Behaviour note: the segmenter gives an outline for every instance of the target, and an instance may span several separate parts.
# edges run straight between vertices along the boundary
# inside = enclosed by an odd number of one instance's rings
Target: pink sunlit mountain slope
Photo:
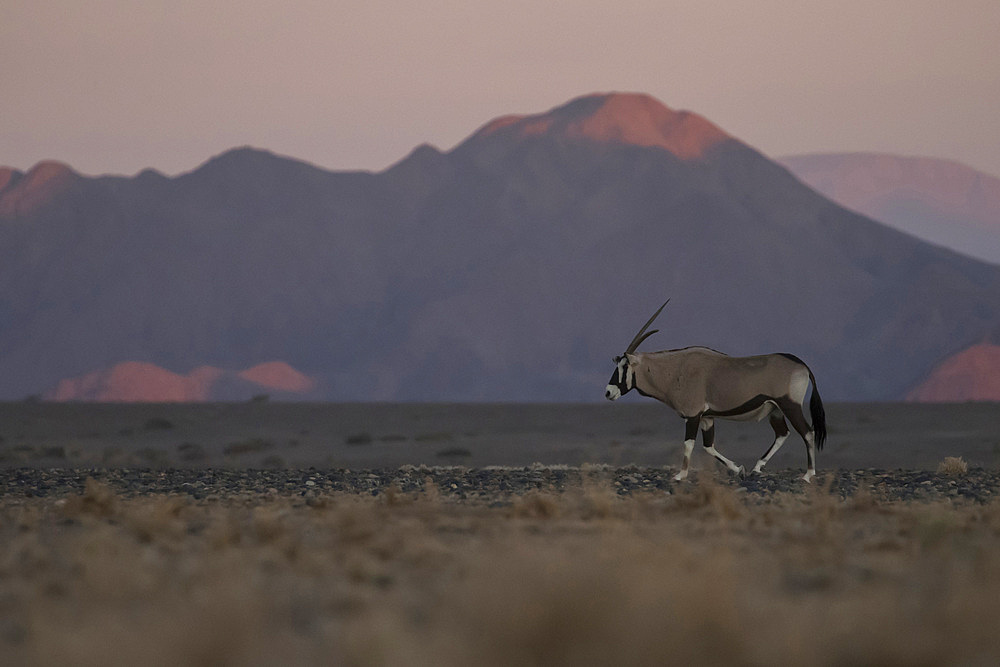
[[[203,365],[186,375],[177,374],[153,364],[140,362],[122,362],[107,369],[61,380],[54,389],[44,395],[44,399],[56,401],[141,402],[195,402],[215,400],[245,400],[265,392],[277,392],[283,398],[311,398],[310,393],[315,387],[314,381],[282,362],[268,362],[237,373]]]
[[[284,362],[272,361],[260,364],[239,373],[238,377],[264,388],[298,394],[307,394],[316,388],[316,381],[301,373]]]
[[[1000,265],[1000,179],[955,162],[940,159],[867,153],[789,156],[779,160],[805,183],[841,205],[931,242]]]
[[[934,368],[927,379],[920,383],[907,394],[907,400],[925,402],[994,401],[1000,402],[1000,345],[978,344],[946,359]]]
[[[22,173],[13,169],[0,167],[0,216],[10,217],[30,214],[34,210],[68,188],[82,177],[68,166],[54,161],[45,161],[38,164],[26,173]]]
[[[52,167],[0,175],[0,400],[50,391],[64,381],[140,358],[162,369],[253,369],[243,374],[228,372],[213,384],[212,394],[258,382],[328,400],[517,401],[602,400],[610,361],[663,298],[673,298],[646,349],[705,345],[731,353],[792,352],[810,363],[826,400],[902,399],[943,360],[982,341],[1000,345],[1000,268],[939,248],[837,205],[796,179],[789,171],[694,113],[675,111],[644,94],[582,96],[547,111],[488,122],[447,153],[425,145],[383,172],[333,172],[251,147],[229,151],[172,179],[149,169],[132,177],[43,177]],[[185,396],[188,377],[151,372],[149,385]],[[97,378],[85,387],[117,383]]]
[[[699,115],[686,111],[674,111],[650,96],[642,94],[615,93],[580,98],[568,104],[541,114],[505,116],[492,121],[479,130],[469,141],[474,142],[498,136],[507,141],[541,135],[561,137],[567,140],[588,140],[597,142],[661,148],[683,159],[695,159],[703,157],[713,146],[733,138]]]

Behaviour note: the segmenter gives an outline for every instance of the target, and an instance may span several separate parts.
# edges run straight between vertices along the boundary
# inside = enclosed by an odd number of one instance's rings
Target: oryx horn
[[[646,330],[660,313],[670,300],[669,297],[643,326],[632,340],[627,349],[625,354],[632,354],[645,339],[658,332],[659,330],[655,329],[646,333]]]

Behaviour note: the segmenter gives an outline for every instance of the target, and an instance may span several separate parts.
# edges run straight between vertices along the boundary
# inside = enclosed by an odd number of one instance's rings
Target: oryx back
[[[749,357],[732,357],[708,348],[692,347],[684,349],[664,351],[637,355],[637,389],[643,393],[667,403],[682,415],[691,416],[707,411],[736,418],[758,409],[764,401],[786,396],[801,401],[808,389],[809,373],[804,364],[783,355],[764,355]]]
[[[717,360],[710,372],[710,380],[707,386],[705,400],[708,412],[732,419],[761,419],[768,414],[767,404],[775,405],[779,399],[790,399],[796,403],[802,403],[809,386],[809,370],[804,364],[789,356],[778,354],[771,354],[747,357],[727,357]]]

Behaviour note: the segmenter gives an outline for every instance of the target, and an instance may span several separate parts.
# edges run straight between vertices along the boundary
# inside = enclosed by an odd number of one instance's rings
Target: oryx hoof
[[[815,472],[813,471],[807,471],[803,477],[800,479],[806,483],[811,483],[813,478],[815,477]]]
[[[688,475],[688,470],[682,470],[673,477],[673,481],[682,481],[686,479]]]
[[[732,471],[734,476],[740,479],[746,478],[746,472],[745,468],[742,464],[738,469]]]

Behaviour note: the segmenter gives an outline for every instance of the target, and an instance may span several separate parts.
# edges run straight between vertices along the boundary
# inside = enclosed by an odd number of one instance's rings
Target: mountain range
[[[615,94],[583,96],[541,114],[498,117],[447,153],[425,144],[384,172],[333,172],[251,147],[231,150],[176,178],[148,170],[131,177],[86,177],[59,163],[43,162],[26,173],[0,169],[0,399],[41,393],[54,398],[60,382],[139,361],[185,377],[201,366],[235,370],[278,360],[310,381],[309,396],[333,400],[554,401],[600,400],[614,354],[619,354],[645,318],[668,296],[672,299],[646,349],[704,344],[732,354],[790,351],[810,363],[826,400],[901,399],[923,382],[942,361],[975,345],[1000,343],[1000,268],[928,243],[833,203],[774,162],[695,113],[672,110],[645,94]]]
[[[781,157],[778,161],[809,186],[845,207],[928,241],[995,264],[1000,264],[1000,179],[953,161],[923,157],[909,157],[872,153],[831,153]]]

